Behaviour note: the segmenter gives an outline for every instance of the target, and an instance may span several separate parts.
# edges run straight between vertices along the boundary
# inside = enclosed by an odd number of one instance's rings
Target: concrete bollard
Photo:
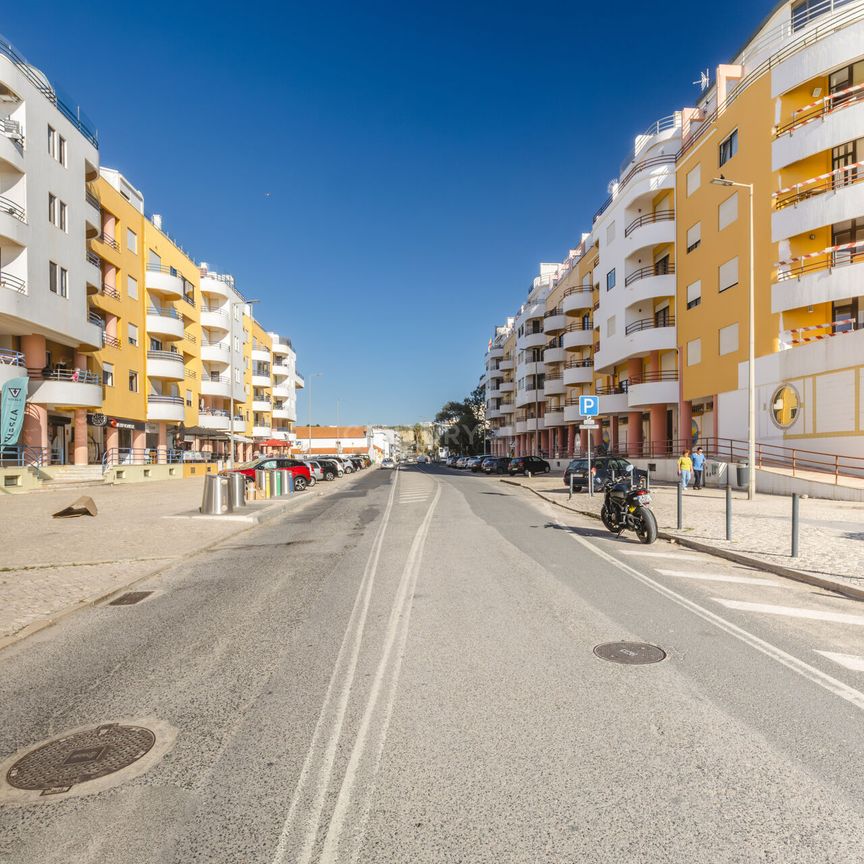
[[[791,557],[796,558],[799,556],[799,495],[793,492],[792,499],[792,513],[791,536]]]

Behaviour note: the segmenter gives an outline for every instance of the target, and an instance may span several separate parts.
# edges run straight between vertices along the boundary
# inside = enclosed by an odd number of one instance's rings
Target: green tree
[[[441,445],[463,454],[477,455],[484,452],[487,427],[485,416],[485,389],[481,384],[461,401],[448,401],[436,415],[436,421],[446,424],[441,436]]]

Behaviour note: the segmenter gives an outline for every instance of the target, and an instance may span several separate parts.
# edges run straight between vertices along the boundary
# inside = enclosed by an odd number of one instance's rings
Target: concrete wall
[[[113,468],[105,473],[105,482],[119,484],[174,479],[182,479],[184,475],[184,470],[187,466],[178,464],[164,465],[152,464],[154,465],[124,465]]]
[[[34,469],[26,467],[6,467],[0,469],[0,494],[11,494],[27,492],[40,487],[42,483]]]

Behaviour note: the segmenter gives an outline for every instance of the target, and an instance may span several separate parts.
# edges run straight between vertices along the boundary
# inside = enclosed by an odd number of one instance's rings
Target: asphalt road
[[[652,862],[856,862],[864,861],[864,604],[664,544],[645,548],[496,480],[437,468],[413,467],[396,472],[369,470],[354,485],[201,553],[135,588],[155,592],[137,605],[88,609],[0,654],[0,760],[68,730],[124,720],[156,729],[167,752],[140,762],[141,773],[103,789],[98,780],[19,804],[0,788],[0,861],[18,864],[196,862],[267,864],[322,862]],[[665,661],[632,667],[597,658],[594,646],[620,640],[646,642],[664,649]]]

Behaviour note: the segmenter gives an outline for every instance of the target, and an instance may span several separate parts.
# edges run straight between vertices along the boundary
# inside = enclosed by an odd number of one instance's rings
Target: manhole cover
[[[135,591],[124,593],[108,604],[108,605],[113,606],[132,605],[141,601],[152,594],[152,591]]]
[[[13,763],[6,773],[6,780],[9,785],[20,790],[37,791],[42,795],[61,794],[69,791],[73,786],[118,772],[136,762],[148,753],[157,741],[154,732],[144,727],[112,723],[76,732],[50,742],[30,751]]]
[[[614,642],[598,645],[593,649],[596,656],[602,659],[618,663],[632,665],[639,665],[656,663],[665,659],[666,653],[658,647],[647,643],[631,642]]]

